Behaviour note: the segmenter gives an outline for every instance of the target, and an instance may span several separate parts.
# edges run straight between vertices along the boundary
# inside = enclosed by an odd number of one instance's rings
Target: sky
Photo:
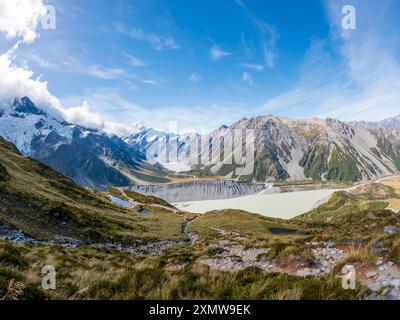
[[[120,0],[112,1],[90,0],[0,0],[0,105],[7,105],[16,96],[30,96],[37,104],[70,122],[122,135],[129,132],[131,123],[142,122],[145,126],[167,131],[171,121],[176,121],[180,131],[207,131],[225,124],[229,125],[245,117],[270,114],[292,118],[317,117],[332,117],[344,120],[377,120],[400,114],[400,2],[396,0],[313,0],[302,1],[242,0],[199,1],[169,0]],[[352,5],[356,11],[356,30],[346,30],[342,28],[343,5]],[[51,5],[55,10],[55,29],[44,28],[41,22],[49,15],[45,5]]]

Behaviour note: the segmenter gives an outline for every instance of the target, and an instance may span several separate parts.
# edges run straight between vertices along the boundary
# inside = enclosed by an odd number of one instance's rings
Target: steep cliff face
[[[265,186],[261,184],[250,184],[227,180],[209,180],[207,181],[202,181],[157,185],[137,186],[131,187],[132,190],[147,195],[156,196],[171,203],[191,201],[211,200],[220,199],[224,199],[259,193],[265,189]]]

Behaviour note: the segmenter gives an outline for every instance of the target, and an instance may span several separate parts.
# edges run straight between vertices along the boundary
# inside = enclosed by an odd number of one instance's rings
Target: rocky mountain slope
[[[13,142],[22,153],[42,161],[57,170],[72,178],[81,185],[101,189],[111,186],[127,186],[135,183],[156,182],[164,182],[169,181],[164,178],[166,174],[161,166],[151,165],[146,162],[145,155],[136,148],[128,145],[118,137],[64,122],[41,111],[28,97],[14,100],[13,106],[0,114],[0,135],[9,141]]]
[[[252,178],[259,180],[267,179],[271,177],[275,179],[298,179],[311,178],[315,180],[327,180],[354,181],[392,174],[398,170],[391,155],[384,152],[379,141],[386,136],[384,132],[374,131],[366,127],[358,125],[352,125],[333,119],[322,120],[318,119],[292,120],[270,116],[242,120],[232,127],[237,128],[246,128],[254,129],[256,136],[256,157],[254,174]],[[397,155],[400,150],[393,150]],[[391,145],[398,140],[390,141]]]
[[[396,129],[400,129],[400,115],[397,116],[393,117],[392,117],[379,121],[365,121],[353,122],[353,124],[358,124],[366,126],[372,128],[379,128]]]
[[[378,126],[365,123],[347,123],[332,119],[315,119],[293,120],[285,118],[270,116],[260,116],[249,119],[243,119],[229,127],[224,126],[203,137],[195,135],[178,137],[172,154],[177,161],[191,167],[196,172],[206,171],[212,174],[235,178],[245,181],[252,181],[263,182],[273,180],[304,180],[308,179],[319,180],[356,181],[374,178],[393,174],[400,169],[400,133],[397,129],[395,119],[383,123],[391,123],[390,126]],[[253,174],[242,176],[235,173],[240,164],[221,161],[221,154],[226,158],[232,157],[231,149],[241,150],[241,142],[231,138],[238,132],[245,132],[246,128],[254,131],[255,139],[254,147],[255,151],[254,167]],[[145,146],[141,146],[142,150],[162,150],[163,154],[170,152],[163,147],[166,139],[164,135],[162,140],[154,139]],[[212,150],[212,143],[223,141],[220,152]],[[190,151],[201,145],[201,152],[194,156]],[[146,135],[146,129],[142,129],[141,137]],[[206,162],[197,161],[200,157]]]

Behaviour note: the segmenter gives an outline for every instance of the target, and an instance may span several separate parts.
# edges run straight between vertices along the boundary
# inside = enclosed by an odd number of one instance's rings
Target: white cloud
[[[67,122],[84,126],[90,128],[108,131],[112,133],[117,132],[121,130],[118,125],[110,121],[104,121],[98,113],[91,111],[87,102],[84,102],[82,106],[66,109],[62,107],[59,100],[49,92],[47,82],[34,78],[34,73],[28,69],[16,66],[12,61],[15,48],[0,56],[0,110],[10,108],[15,98],[19,98],[27,96],[39,107],[50,115],[59,119],[63,119]]]
[[[235,3],[243,9],[247,16],[256,28],[258,33],[258,40],[261,51],[262,51],[263,67],[266,66],[270,68],[274,68],[276,57],[277,57],[276,50],[277,41],[279,37],[279,34],[274,26],[271,25],[258,18],[254,14],[253,15],[245,4],[240,0],[235,0]],[[246,42],[244,32],[241,35],[241,42],[244,48],[247,53],[251,52],[251,50],[248,46]]]
[[[164,106],[152,108],[147,108],[134,103],[121,96],[118,91],[108,88],[103,88],[92,92],[88,92],[82,96],[67,97],[61,101],[67,106],[77,105],[86,99],[88,105],[96,108],[96,112],[100,119],[106,119],[101,126],[101,122],[97,123],[98,128],[103,127],[106,132],[117,134],[121,136],[128,133],[130,124],[140,121],[147,127],[155,128],[159,130],[168,131],[170,121],[176,121],[178,125],[180,132],[187,132],[194,131],[198,132],[207,131],[217,128],[223,124],[229,124],[240,119],[243,115],[244,105],[239,103],[227,103],[224,105],[217,104],[207,105],[183,106]],[[82,119],[90,118],[91,117],[87,116]]]
[[[276,56],[275,49],[276,47],[276,43],[279,36],[275,29],[271,26],[262,21],[258,20],[256,20],[258,26],[260,31],[262,34],[262,40],[261,40],[264,57],[265,64],[270,68],[273,68],[275,64]]]
[[[197,82],[201,80],[202,78],[201,76],[196,73],[192,73],[188,78],[189,80],[193,82]]]
[[[47,82],[42,81],[38,78],[34,79],[34,72],[25,67],[18,67],[13,61],[14,56],[18,46],[18,45],[4,54],[0,55],[0,110],[2,110],[10,108],[15,98],[19,98],[27,96],[39,107],[50,115],[59,119],[63,119],[67,122],[84,126],[90,128],[97,129],[116,134],[123,132],[123,125],[117,123],[103,118],[98,112],[93,112],[86,100],[81,106],[69,108],[63,108],[59,100],[49,92]]]
[[[57,65],[45,59],[38,55],[34,54],[26,54],[26,57],[29,61],[34,63],[38,65],[43,68],[48,69],[52,69],[57,68]]]
[[[0,55],[0,108],[8,108],[12,102],[17,97],[22,98],[20,97],[28,96],[43,108],[47,112],[54,114],[52,115],[58,114],[58,110],[60,109],[60,104],[57,98],[52,95],[48,90],[47,82],[32,78],[34,75],[33,71],[14,65],[13,60],[14,50],[16,50],[17,46],[11,50],[4,54]]]
[[[91,66],[88,70],[88,74],[94,77],[102,79],[111,80],[121,78],[131,78],[136,76],[132,74],[129,74],[126,70],[118,68],[110,68],[108,69],[96,66]]]
[[[163,80],[145,80],[147,79],[141,81],[144,83],[150,85],[159,86],[163,84],[164,83],[166,82]]]
[[[164,36],[158,35],[154,33],[146,33],[143,29],[139,28],[135,28],[127,27],[120,23],[116,23],[115,26],[118,32],[128,35],[128,36],[137,40],[148,42],[153,48],[157,50],[168,49],[179,49],[180,47],[176,42],[172,36]]]
[[[27,67],[22,67],[15,64],[15,54],[18,49],[20,41],[14,47],[7,52],[0,55],[0,110],[10,108],[15,98],[21,98],[27,96],[39,107],[50,115],[57,118],[66,120],[71,123],[80,125],[113,133],[117,133],[122,132],[122,125],[107,120],[103,120],[98,112],[91,111],[89,104],[85,101],[82,106],[66,109],[62,107],[59,100],[49,92],[47,82],[40,80],[41,76],[34,78],[34,72]],[[38,21],[42,14],[48,12],[42,10],[43,6],[42,1],[34,0],[0,0],[0,31],[5,33],[7,37],[12,38],[17,37],[28,43],[34,41],[37,36],[36,31]],[[125,71],[120,69],[104,69],[93,67],[88,71],[94,76],[102,78],[111,79],[127,75]],[[27,56],[28,60],[32,61],[44,67],[50,68],[55,66],[36,55],[31,54]]]
[[[134,67],[144,67],[148,65],[143,61],[137,57],[128,54],[124,54],[125,56],[128,60],[130,65]]]
[[[246,5],[245,5],[243,0],[234,0],[235,3],[241,7],[245,9],[247,9]]]
[[[217,45],[215,45],[211,48],[210,53],[211,60],[212,59],[217,60],[217,59],[228,56],[232,55],[232,53],[225,51],[221,50]]]
[[[37,30],[40,20],[47,14],[47,10],[42,0],[0,0],[0,32],[4,33],[8,39],[21,38],[23,42],[30,43],[34,41],[38,36]]]
[[[262,71],[264,68],[264,66],[259,64],[252,64],[245,63],[241,64],[242,67],[253,70],[258,71]]]
[[[251,76],[248,72],[243,72],[242,76],[242,80],[250,84],[251,86],[253,83]]]
[[[64,117],[67,122],[80,125],[85,127],[98,129],[103,130],[104,128],[104,122],[99,114],[91,111],[88,102],[85,100],[81,106],[64,109],[63,113]]]
[[[88,101],[84,100],[82,105],[80,106],[68,108],[62,110],[63,117],[67,122],[82,126],[86,128],[95,129],[99,130],[99,131],[117,135],[122,137],[128,135],[130,132],[129,125],[124,124],[109,120],[99,113],[92,110],[91,106]]]

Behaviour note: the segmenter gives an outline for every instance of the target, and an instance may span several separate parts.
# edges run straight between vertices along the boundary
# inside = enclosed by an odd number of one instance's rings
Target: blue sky
[[[13,57],[13,64],[33,73],[32,78],[47,82],[49,94],[57,98],[61,107],[70,111],[71,118],[83,124],[107,121],[125,127],[131,123],[141,121],[147,126],[167,130],[169,121],[177,121],[181,129],[207,130],[254,115],[271,114],[296,118],[315,116],[322,117],[334,117],[345,120],[362,119],[370,120],[392,116],[398,113],[400,98],[399,32],[400,2],[395,0],[348,1],[238,0],[203,1],[165,0],[70,1],[50,0],[44,3],[54,5],[57,11],[57,30],[37,30],[38,36],[33,42],[20,44]],[[341,7],[346,4],[353,4],[357,11],[357,29],[344,31],[341,27]],[[16,43],[18,37],[0,35],[0,49],[3,54]]]

